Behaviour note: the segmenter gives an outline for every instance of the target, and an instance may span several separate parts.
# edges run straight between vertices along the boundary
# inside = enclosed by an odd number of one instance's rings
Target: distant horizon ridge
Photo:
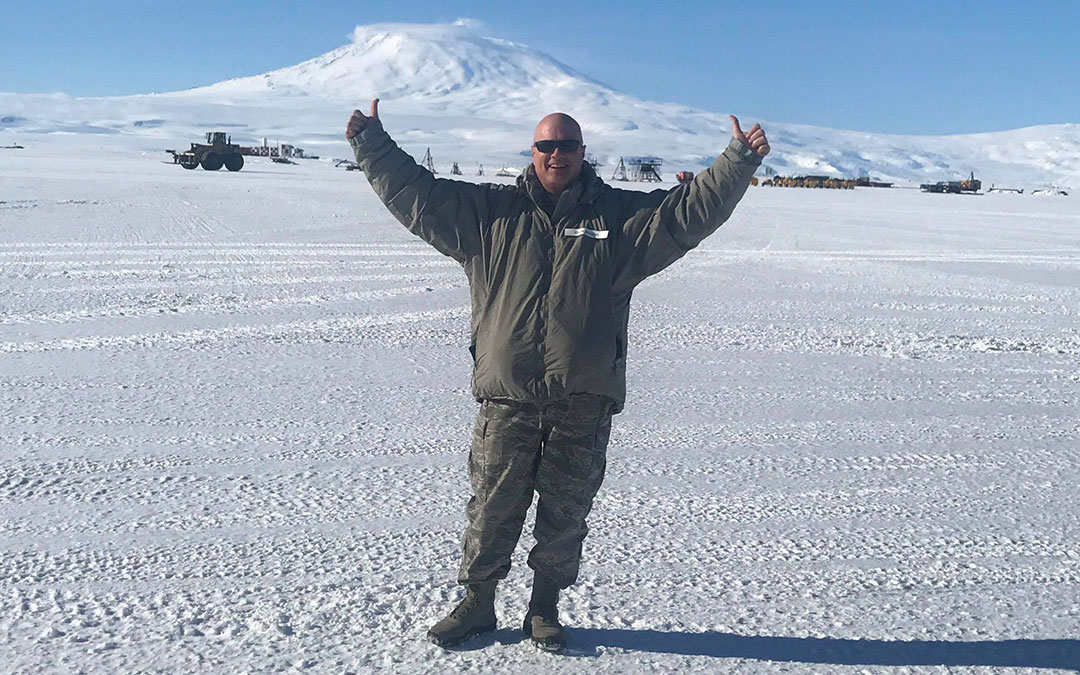
[[[482,161],[507,164],[527,150],[526,140],[537,120],[553,110],[563,110],[580,121],[590,149],[603,163],[634,155],[657,155],[676,166],[699,170],[711,162],[731,134],[726,111],[714,112],[680,104],[649,101],[612,88],[537,49],[490,35],[482,21],[459,19],[448,24],[381,23],[355,26],[342,46],[294,65],[183,90],[113,97],[75,97],[64,94],[0,94],[0,132],[73,133],[183,137],[190,128],[227,127],[239,137],[285,136],[302,145],[335,143],[334,120],[375,97],[382,99],[384,116],[396,140],[407,147],[425,143],[444,153],[455,147],[479,148]],[[771,136],[773,152],[765,163],[779,174],[868,175],[890,180],[914,182],[965,178],[972,172],[987,183],[1080,187],[1080,123],[1033,125],[1002,131],[939,135],[888,134],[773,121],[734,110],[745,121],[760,121]],[[342,103],[342,111],[326,105]]]

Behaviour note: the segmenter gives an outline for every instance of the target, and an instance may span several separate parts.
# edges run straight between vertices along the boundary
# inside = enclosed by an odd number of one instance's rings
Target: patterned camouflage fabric
[[[505,578],[535,490],[539,497],[534,535],[536,542],[528,558],[528,565],[566,589],[577,580],[584,539],[588,531],[585,521],[604,476],[614,400],[594,394],[573,394],[569,398],[541,404],[503,400],[484,400],[477,418],[469,460],[469,471],[473,494],[466,509],[468,523],[463,540],[463,559],[458,582],[468,584]]]

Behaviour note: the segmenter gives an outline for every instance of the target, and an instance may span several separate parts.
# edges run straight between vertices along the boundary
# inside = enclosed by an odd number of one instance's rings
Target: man
[[[555,652],[566,646],[557,611],[558,593],[577,579],[588,514],[603,478],[612,415],[622,410],[625,398],[626,343],[630,296],[638,283],[670,265],[719,227],[730,215],[770,146],[758,124],[745,133],[732,115],[733,140],[715,162],[688,184],[648,193],[610,188],[584,162],[585,148],[579,124],[562,112],[546,116],[535,129],[531,163],[514,185],[474,184],[436,178],[397,146],[381,126],[376,98],[368,115],[355,110],[345,131],[358,162],[379,198],[409,230],[461,264],[470,282],[472,313],[470,350],[474,364],[472,389],[480,404],[468,466],[473,495],[468,503],[459,582],[468,588],[460,605],[427,632],[430,640],[446,648],[496,627],[494,596],[497,583],[506,576],[534,491],[539,495],[534,533],[536,543],[527,559],[535,578],[523,630],[538,647]]]

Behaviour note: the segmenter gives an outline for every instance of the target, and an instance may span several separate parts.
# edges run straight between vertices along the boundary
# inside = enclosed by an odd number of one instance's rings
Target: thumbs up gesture
[[[370,115],[365,115],[359,110],[354,110],[352,115],[348,122],[345,137],[349,139],[353,138],[369,125],[371,121],[379,119],[378,110],[379,98],[371,100]]]
[[[738,118],[733,115],[729,115],[732,123],[732,134],[734,138],[742,142],[752,149],[758,156],[763,157],[770,153],[770,148],[765,133],[759,124],[755,124],[750,129],[745,132],[741,129]]]

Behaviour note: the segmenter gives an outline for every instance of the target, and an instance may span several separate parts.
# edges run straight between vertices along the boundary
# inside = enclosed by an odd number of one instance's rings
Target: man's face
[[[538,179],[546,191],[552,194],[560,194],[579,177],[584,160],[585,153],[580,126],[570,117],[561,113],[554,113],[547,116],[539,123],[534,134],[534,144],[531,149],[533,166]],[[549,153],[537,148],[537,141],[545,147],[544,141],[576,141],[578,148],[571,150],[556,146]]]

